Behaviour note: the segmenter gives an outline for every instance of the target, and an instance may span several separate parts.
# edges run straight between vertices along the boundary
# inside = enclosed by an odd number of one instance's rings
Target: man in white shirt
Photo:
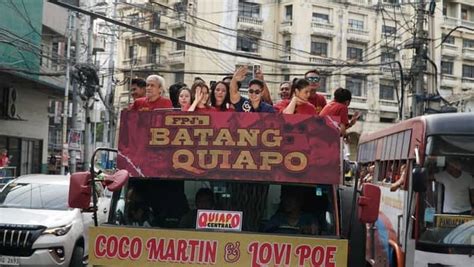
[[[456,159],[447,159],[446,163],[446,167],[444,171],[434,174],[434,177],[436,181],[444,185],[444,196],[443,211],[444,213],[465,214],[474,214],[474,205],[472,200],[474,195],[474,179],[472,175],[463,171],[461,163]]]

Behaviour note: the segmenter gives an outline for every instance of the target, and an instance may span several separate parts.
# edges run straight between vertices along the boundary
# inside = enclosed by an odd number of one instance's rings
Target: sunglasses
[[[259,95],[261,92],[261,90],[259,90],[249,89],[248,92],[250,94],[254,94]]]
[[[320,81],[320,77],[308,77],[305,79],[309,82],[313,83],[318,82]]]

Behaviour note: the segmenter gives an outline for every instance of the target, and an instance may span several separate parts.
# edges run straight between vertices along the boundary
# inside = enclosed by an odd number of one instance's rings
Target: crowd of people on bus
[[[307,71],[302,78],[295,78],[291,81],[285,81],[280,84],[279,91],[280,100],[275,103],[272,101],[268,87],[260,68],[256,70],[254,79],[248,82],[247,97],[241,94],[241,83],[247,78],[248,66],[241,66],[230,76],[226,76],[221,81],[213,82],[209,85],[202,78],[196,77],[190,88],[181,81],[170,86],[168,91],[170,98],[164,97],[166,85],[165,79],[158,75],[150,75],[145,80],[137,78],[131,80],[130,92],[134,101],[128,109],[135,111],[148,111],[161,109],[178,110],[192,112],[208,111],[223,112],[259,112],[293,114],[304,114],[339,117],[341,134],[345,135],[348,128],[354,125],[360,116],[359,112],[355,112],[350,119],[348,109],[352,96],[350,90],[343,88],[336,88],[333,100],[327,103],[325,96],[317,92],[320,85],[320,74],[318,70]]]
[[[407,170],[407,165],[406,161],[388,161],[384,162],[379,162],[379,169],[377,178],[375,172],[376,166],[375,161],[361,166],[359,173],[359,177],[361,178],[361,183],[371,183],[377,181],[388,186],[392,192],[396,191],[400,189],[406,189],[406,181],[408,173]]]

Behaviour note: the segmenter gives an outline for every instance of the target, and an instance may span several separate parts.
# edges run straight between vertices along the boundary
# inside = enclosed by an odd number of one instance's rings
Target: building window
[[[463,73],[462,77],[465,78],[474,78],[474,65],[463,65]]]
[[[256,3],[247,2],[245,1],[239,0],[238,12],[238,16],[249,17],[259,18],[260,16],[260,5]]]
[[[285,6],[285,19],[288,21],[292,21],[293,17],[293,7],[292,5],[289,5]]]
[[[187,8],[188,2],[187,0],[181,0],[181,1],[174,3],[174,5],[173,6],[175,11],[179,13],[183,13],[186,12]]]
[[[452,37],[452,35],[445,39],[444,39],[446,36],[446,34],[442,34],[442,40],[444,40],[444,43],[447,44],[452,44],[454,45],[455,43],[455,39],[453,35]]]
[[[363,78],[355,76],[350,76],[346,77],[346,85],[347,89],[351,91],[352,95],[352,96],[361,97],[365,97],[365,78]]]
[[[284,49],[286,53],[291,53],[291,39],[288,39],[284,41]]]
[[[330,15],[321,13],[313,12],[312,15],[312,21],[315,22],[324,23],[329,24],[329,16]]]
[[[397,31],[396,27],[384,25],[382,25],[382,34],[391,35],[395,35]]]
[[[385,63],[386,62],[391,62],[396,60],[396,53],[391,49],[385,49],[381,54],[381,62]]]
[[[380,99],[387,100],[394,100],[395,98],[395,92],[394,87],[393,85],[383,84],[381,82],[379,89],[379,95]]]
[[[443,61],[441,63],[441,73],[443,74],[447,74],[452,75],[453,73],[453,62]]]
[[[130,45],[128,51],[128,55],[129,59],[136,59],[138,55],[138,50],[136,45]]]
[[[474,48],[474,40],[470,39],[463,39],[463,47],[466,48]]]
[[[447,16],[447,6],[443,6],[442,12],[443,14],[443,16]]]
[[[130,25],[135,26],[139,26],[139,14],[137,13],[133,13],[135,14],[130,14],[128,17],[130,21]]]
[[[461,19],[464,20],[468,20],[468,10],[464,8],[462,8],[461,11]]]
[[[379,121],[382,123],[393,123],[395,122],[395,118],[380,117]]]
[[[175,82],[184,82],[184,72],[176,72],[175,75]]]
[[[239,33],[237,37],[237,50],[240,51],[254,53],[258,53],[258,42],[257,38],[244,35]]]
[[[185,44],[183,43],[178,42],[177,44],[176,42],[176,50],[185,50]],[[179,36],[181,37],[177,37],[177,39],[185,41],[186,39],[186,37],[184,36]]]
[[[155,12],[154,14],[153,12],[151,24],[151,29],[157,30],[160,29],[161,19],[161,13],[159,12]]]
[[[149,62],[147,63],[160,63],[160,44],[156,43],[151,43],[150,47],[149,56]]]
[[[317,92],[327,93],[327,77],[320,76],[319,89],[318,87]]]
[[[353,19],[349,19],[349,24],[348,22],[349,28],[359,30],[364,30],[364,21],[360,20]]]
[[[363,61],[363,50],[361,47],[357,47],[356,45],[348,43],[347,52],[347,59],[350,60],[355,60],[360,62]]]
[[[317,40],[312,40],[311,43],[311,54],[314,55],[325,57],[328,57],[328,43]]]

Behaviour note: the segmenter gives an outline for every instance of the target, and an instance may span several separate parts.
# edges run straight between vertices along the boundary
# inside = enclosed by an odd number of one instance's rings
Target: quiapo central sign
[[[96,227],[90,229],[90,237],[89,248],[90,262],[94,265],[117,266],[214,266],[293,266],[334,267],[347,266],[347,240],[335,239],[321,239],[301,237],[277,236],[251,234],[223,233],[195,231],[169,231],[157,229],[137,229],[114,227]]]
[[[121,120],[118,165],[122,169],[126,169],[134,176],[169,178],[202,177],[209,179],[222,179],[263,181],[267,180],[284,182],[336,184],[340,180],[340,145],[339,132],[331,118],[306,115],[288,115],[261,113],[241,113],[223,112],[201,113],[140,112],[123,111]]]

